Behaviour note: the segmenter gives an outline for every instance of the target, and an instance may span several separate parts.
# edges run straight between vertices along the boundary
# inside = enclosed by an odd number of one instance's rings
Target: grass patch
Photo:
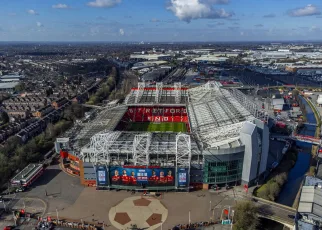
[[[166,131],[175,132],[187,132],[187,128],[185,123],[181,122],[164,122],[160,123],[146,122],[134,122],[136,123],[131,123],[129,130],[130,131],[139,131],[158,132],[168,132]]]
[[[296,162],[297,158],[297,151],[294,149],[292,149],[286,153],[283,158],[280,164],[273,171],[267,179],[266,183],[264,184],[255,191],[255,196],[268,200],[273,201],[277,200],[276,199],[279,195],[284,184],[286,183],[289,171],[292,169]]]

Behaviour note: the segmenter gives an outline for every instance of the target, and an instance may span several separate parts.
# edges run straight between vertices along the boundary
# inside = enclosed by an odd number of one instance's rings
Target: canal
[[[298,153],[298,157],[295,165],[289,173],[288,177],[287,182],[283,187],[278,199],[277,202],[288,206],[292,206],[300,187],[302,180],[310,165],[310,161],[311,155],[312,144],[298,141],[296,141],[296,145],[304,151]],[[300,96],[300,98],[305,106],[307,114],[306,113],[307,122],[312,124],[316,124],[316,119],[313,112],[311,108],[305,99]],[[304,129],[301,129],[300,134],[314,137],[316,129],[316,125],[304,125]]]

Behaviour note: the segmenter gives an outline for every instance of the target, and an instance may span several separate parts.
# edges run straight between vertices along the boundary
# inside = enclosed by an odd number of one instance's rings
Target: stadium
[[[92,120],[79,124],[56,141],[56,151],[61,153],[65,163],[72,172],[79,175],[82,184],[107,189],[182,190],[188,190],[194,187],[208,188],[212,185],[219,186],[242,184],[251,185],[266,173],[269,142],[269,131],[267,125],[268,118],[267,113],[260,108],[245,95],[237,89],[227,89],[217,82],[211,82],[192,88],[182,87],[180,83],[175,83],[172,87],[158,82],[154,87],[146,86],[144,82],[139,82],[137,88],[133,88],[122,104],[111,104],[98,113]]]

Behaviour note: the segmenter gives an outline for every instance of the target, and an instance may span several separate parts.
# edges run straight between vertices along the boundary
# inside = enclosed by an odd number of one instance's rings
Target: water
[[[302,135],[310,136],[314,137],[315,136],[316,126],[314,125],[310,125],[306,124],[300,129],[299,134]]]
[[[287,183],[283,187],[278,199],[277,202],[285,205],[292,206],[300,187],[302,180],[310,165],[310,163],[312,144],[298,141],[296,141],[296,145],[303,150],[303,152],[299,152],[297,161],[295,165],[291,170],[288,175]],[[316,124],[316,119],[313,112],[311,108],[304,98],[299,96],[305,106],[307,113],[307,122],[310,123]],[[316,125],[304,125],[304,128],[300,132],[300,134],[305,135],[312,136],[314,137],[316,129]]]
[[[301,96],[299,96],[299,97],[304,105],[305,105],[306,111],[307,123],[309,123],[316,124],[317,122],[316,121],[316,117],[315,119],[314,113],[309,105],[305,99]]]
[[[287,182],[283,187],[281,192],[277,200],[277,203],[283,204],[288,206],[292,206],[300,187],[302,181],[306,172],[308,171],[311,156],[309,153],[299,152],[297,161],[294,167],[293,167],[289,173],[288,177]]]
[[[256,228],[259,230],[283,230],[284,226],[284,225],[279,223],[272,220],[267,219],[263,218],[259,218],[259,226]]]

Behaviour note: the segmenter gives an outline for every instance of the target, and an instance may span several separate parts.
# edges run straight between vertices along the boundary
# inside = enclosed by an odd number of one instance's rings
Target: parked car
[[[26,190],[22,187],[20,187],[16,189],[16,193],[20,192],[24,192]]]

